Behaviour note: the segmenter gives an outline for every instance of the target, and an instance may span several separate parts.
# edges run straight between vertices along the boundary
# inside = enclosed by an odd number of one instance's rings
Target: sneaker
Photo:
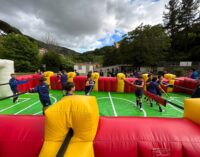
[[[141,111],[143,111],[143,108],[138,109]]]
[[[18,101],[18,97],[17,97],[13,99],[13,103],[16,103]]]

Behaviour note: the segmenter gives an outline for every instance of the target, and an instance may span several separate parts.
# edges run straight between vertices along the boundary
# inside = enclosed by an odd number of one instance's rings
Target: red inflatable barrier
[[[44,138],[44,117],[42,116],[9,116],[3,115],[5,116],[0,116],[0,156],[3,157],[37,157],[43,144]]]
[[[18,85],[17,89],[18,87],[19,92],[24,92],[28,91],[28,89],[36,87],[39,83],[39,80],[41,76],[36,74],[31,74],[33,75],[25,75],[17,76],[16,79],[20,81],[24,80],[28,80],[28,82],[23,84]]]
[[[74,79],[75,86],[77,91],[84,91],[85,89],[85,85],[87,78],[86,76],[76,76]]]
[[[167,92],[167,88],[169,87],[165,86],[164,87],[165,84],[169,84],[169,80],[165,78],[163,78],[162,82],[164,85],[161,85],[161,88],[166,92]]]
[[[96,136],[93,143],[94,149],[94,156],[97,157],[199,157],[200,151],[200,126],[187,119],[179,118],[154,118],[132,117],[100,117]],[[12,116],[0,115],[0,157],[36,157],[38,156],[44,141],[44,116]]]
[[[138,79],[136,78],[126,78],[125,80],[125,84],[124,91],[125,93],[129,93],[134,92],[136,88],[132,85],[130,83],[134,82]]]
[[[41,75],[35,74],[31,76],[33,76],[33,87],[35,87],[40,84],[40,81]]]
[[[151,93],[147,91],[144,91],[144,94],[149,98],[155,101],[161,105],[166,106],[167,103],[166,100],[159,96]]]
[[[184,90],[184,93],[190,94],[194,93],[193,92],[196,88],[199,82],[196,80],[188,78],[187,77],[184,81],[183,86],[184,87],[192,90]]]
[[[98,81],[98,91],[105,91],[104,87],[104,83],[105,77],[100,77]]]
[[[192,122],[186,119],[164,118],[137,118],[121,117],[113,118],[101,117],[99,123],[98,130],[94,142],[94,149],[95,157],[199,157],[200,151],[200,127]]]
[[[55,76],[51,76],[50,79],[50,83],[52,91],[53,90],[57,90],[57,82],[58,84],[57,77]]]
[[[51,89],[56,90],[61,90],[62,88],[59,78],[57,75],[52,76],[50,77],[50,81]]]
[[[80,91],[79,78],[78,76],[77,76],[73,78],[73,81],[75,85],[75,87],[77,91]]]
[[[105,78],[104,79],[104,89],[106,92],[110,92],[111,90],[111,78],[109,77]]]
[[[109,91],[113,92],[117,92],[117,78],[115,77],[111,78],[110,79],[111,83],[110,81],[111,86],[111,90]]]
[[[184,78],[177,78],[176,80],[175,78],[174,89],[173,87],[173,92],[178,93],[183,92],[183,89],[179,88],[176,87],[178,86],[179,87],[183,87],[184,82]]]

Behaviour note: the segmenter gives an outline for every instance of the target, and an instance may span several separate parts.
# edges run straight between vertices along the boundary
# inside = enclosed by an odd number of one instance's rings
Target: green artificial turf
[[[97,99],[98,104],[99,108],[99,112],[101,116],[136,116],[159,117],[182,117],[183,115],[183,110],[177,108],[169,104],[168,103],[166,107],[161,107],[165,110],[161,114],[158,109],[158,107],[155,102],[153,107],[150,107],[149,103],[147,102],[143,99],[143,111],[141,111],[137,108],[135,103],[136,99],[135,95],[132,93],[129,94],[125,93],[119,93],[97,92],[92,92],[91,95],[96,97]],[[34,94],[26,93],[28,94],[24,94],[19,97],[19,102],[14,104],[12,103],[12,99],[8,99],[6,100],[0,101],[0,114],[26,114],[37,115],[42,114],[42,106],[39,101],[38,97],[38,93]],[[189,97],[189,95],[178,93],[170,93],[169,96],[163,95],[164,98],[180,106],[183,106],[184,100],[185,98]],[[50,92],[52,105],[53,104],[62,98],[62,92],[60,91],[55,91],[51,90]],[[84,92],[77,92],[74,94],[79,95],[84,95]]]

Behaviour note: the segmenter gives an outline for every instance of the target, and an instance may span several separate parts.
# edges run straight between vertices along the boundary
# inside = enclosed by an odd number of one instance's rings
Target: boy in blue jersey
[[[67,95],[66,94],[66,92],[65,88],[64,88],[67,83],[68,79],[68,77],[65,70],[61,70],[63,71],[58,73],[60,74],[58,74],[60,78],[61,86],[62,86],[63,96]]]
[[[37,93],[39,94],[39,98],[41,103],[43,106],[43,116],[45,111],[51,104],[49,93],[49,89],[47,84],[45,82],[46,80],[43,76],[40,80],[40,84],[34,88],[29,90],[30,93]]]
[[[145,84],[146,84],[146,90],[149,91],[152,80],[152,74],[148,74],[148,78]],[[150,102],[150,106],[152,107],[153,105],[151,100],[147,97],[144,98],[145,100]]]
[[[190,97],[195,98],[200,98],[200,84],[198,84],[196,88],[192,94],[192,96]]]
[[[199,79],[199,73],[195,70],[197,69],[192,68],[192,73],[191,78],[197,80]]]
[[[15,74],[11,74],[11,79],[9,80],[9,84],[14,96],[13,99],[13,103],[17,102],[18,98],[18,94],[19,92],[17,88],[18,85],[23,84],[29,82],[26,80],[19,81],[16,79],[16,75]]]
[[[154,77],[152,80],[152,81],[149,88],[149,92],[156,95],[162,96],[162,92],[164,92],[164,91],[157,82],[157,77]],[[160,104],[158,104],[159,108],[159,111],[162,112],[163,112],[162,108],[161,108]]]
[[[64,88],[66,91],[66,95],[64,96],[69,96],[74,95],[75,89],[75,84],[71,82],[67,82],[69,83],[65,84]]]
[[[85,87],[85,95],[89,96],[91,91],[92,91],[93,88],[95,83],[92,79],[92,74],[90,73],[88,73]]]
[[[137,108],[138,106],[141,111],[142,109],[142,100],[143,90],[144,84],[142,76],[138,76],[138,80],[135,81],[134,84],[136,87],[135,96],[136,94],[136,100]]]

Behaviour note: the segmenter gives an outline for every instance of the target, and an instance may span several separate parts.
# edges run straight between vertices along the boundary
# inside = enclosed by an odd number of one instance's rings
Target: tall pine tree
[[[189,31],[189,29],[192,25],[198,18],[199,11],[198,8],[199,10],[199,5],[200,1],[198,0],[182,0],[180,11],[179,18],[180,29],[181,27],[184,30]]]
[[[166,7],[164,8],[168,11],[166,13],[165,11],[163,17],[164,19],[164,26],[165,28],[168,32],[172,39],[175,39],[175,36],[178,31],[178,25],[179,9],[179,1],[177,0],[170,0],[168,4],[164,6]]]
[[[199,5],[200,1],[198,0],[182,0],[180,11],[179,18],[179,27],[182,32],[183,32],[184,38],[183,37],[184,41],[183,40],[184,47],[184,51],[186,54],[189,49],[189,44],[188,46],[189,40],[189,36],[190,30],[195,21],[200,17],[198,17],[199,11]]]

